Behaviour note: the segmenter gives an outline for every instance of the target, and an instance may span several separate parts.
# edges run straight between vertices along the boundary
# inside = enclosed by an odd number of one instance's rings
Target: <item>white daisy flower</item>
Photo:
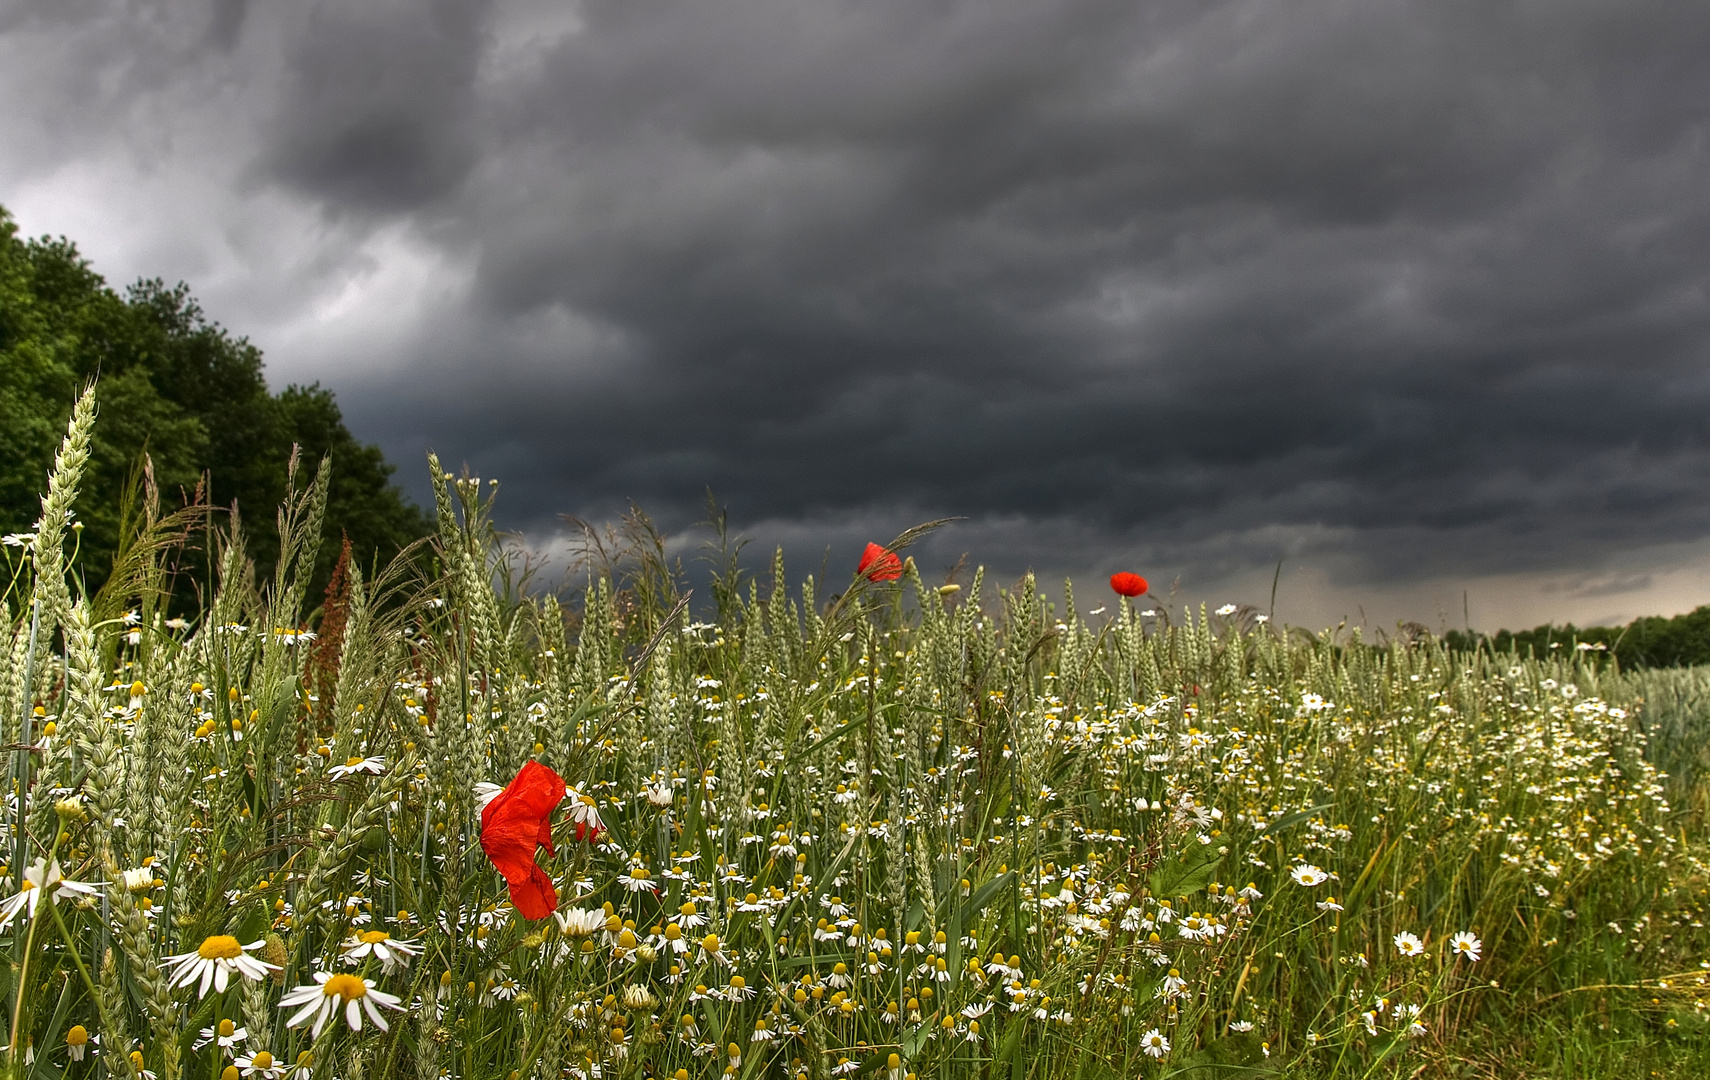
[[[79,1062],[84,1061],[89,1045],[98,1038],[91,1035],[82,1024],[71,1026],[66,1035],[65,1039],[69,1060]]]
[[[261,1077],[265,1080],[276,1080],[284,1075],[284,1068],[273,1056],[270,1052],[263,1050],[250,1055],[236,1057],[233,1063],[241,1072],[244,1077]]]
[[[421,954],[421,947],[411,942],[391,938],[387,932],[380,930],[358,932],[346,940],[343,946],[343,954],[347,962],[354,965],[371,955],[381,960],[383,973],[389,974],[398,969],[406,966],[411,958]]]
[[[603,911],[578,908],[571,908],[564,911],[554,913],[554,917],[563,935],[573,938],[586,938],[598,933],[605,927],[606,917]]]
[[[211,986],[218,992],[225,992],[233,972],[256,981],[265,978],[278,967],[245,954],[263,948],[265,942],[260,940],[241,946],[235,937],[228,935],[215,935],[206,938],[196,951],[164,958],[162,967],[174,969],[169,988],[187,987],[200,980],[198,998],[205,997]]]
[[[379,775],[384,771],[386,763],[383,756],[365,757],[350,757],[344,764],[332,766],[327,773],[333,779],[342,779],[358,773],[367,773],[371,775]]]
[[[1330,875],[1316,865],[1306,864],[1301,864],[1292,868],[1290,872],[1291,877],[1297,884],[1309,887],[1317,886],[1328,880]]]
[[[1462,931],[1453,935],[1449,941],[1449,946],[1452,952],[1465,958],[1472,962],[1476,962],[1481,958],[1482,942],[1471,931]]]
[[[707,917],[699,912],[697,905],[692,899],[684,902],[679,909],[679,921],[685,930],[694,929],[707,925]]]
[[[1153,1028],[1145,1032],[1141,1037],[1140,1041],[1143,1051],[1150,1056],[1160,1059],[1170,1052],[1171,1045],[1167,1037],[1163,1035],[1159,1029]]]
[[[603,826],[593,798],[580,792],[574,788],[567,786],[566,791],[569,819],[575,827],[578,840],[585,840],[591,843],[596,839]]]
[[[755,989],[747,986],[745,979],[739,975],[732,975],[723,993],[724,999],[732,1003],[739,1003],[753,998],[756,993]]]
[[[295,1064],[288,1075],[287,1080],[311,1080],[313,1069],[313,1059],[311,1051],[306,1050],[299,1052]]]
[[[217,1042],[221,1050],[229,1053],[248,1038],[247,1028],[237,1027],[230,1018],[219,1021],[218,1025],[200,1029],[199,1037],[193,1044],[193,1049],[201,1049],[210,1043]]]
[[[1405,957],[1416,957],[1424,954],[1425,948],[1420,938],[1410,932],[1404,931],[1395,935],[1393,939],[1395,946],[1400,954]]]
[[[388,1030],[388,1025],[380,1011],[381,1006],[401,1011],[403,1007],[398,997],[377,990],[373,982],[347,973],[315,972],[316,985],[300,986],[281,997],[280,1008],[302,1007],[286,1021],[291,1028],[310,1024],[312,1037],[318,1038],[329,1019],[342,1007],[346,1022],[352,1031],[361,1031],[363,1024],[363,1011],[382,1032]]]
[[[667,924],[661,936],[662,945],[678,955],[686,954],[690,947],[690,942],[683,934],[681,925],[674,921]]]
[[[122,871],[122,881],[127,891],[133,893],[143,893],[160,887],[164,884],[156,880],[153,867],[149,866],[144,866]]]
[[[704,962],[722,963],[728,966],[732,963],[729,954],[716,934],[708,934],[700,941],[701,957]]]
[[[64,879],[60,865],[56,859],[51,865],[41,858],[32,865],[25,868],[23,885],[20,890],[0,904],[0,931],[4,931],[21,912],[27,917],[33,917],[39,902],[44,894],[56,903],[70,895],[97,895],[100,889],[94,885]]]
[[[650,892],[657,892],[658,886],[652,881],[649,870],[644,866],[633,866],[628,874],[617,879],[623,888],[633,893],[645,891]]]

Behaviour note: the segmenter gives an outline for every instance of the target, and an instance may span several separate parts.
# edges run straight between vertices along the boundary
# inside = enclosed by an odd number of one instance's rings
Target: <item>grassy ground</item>
[[[683,577],[641,526],[608,548],[573,610],[522,593],[487,521],[481,486],[438,471],[437,577],[340,575],[325,601],[302,597],[296,568],[312,564],[325,476],[304,485],[280,516],[285,558],[272,582],[255,582],[238,537],[227,535],[205,609],[181,622],[160,611],[163,560],[182,522],[144,514],[127,561],[100,595],[82,597],[63,551],[91,412],[78,410],[37,533],[10,548],[3,714],[11,780],[0,903],[9,1072],[24,1077],[645,1077],[1682,1076],[1708,1074],[1705,823],[1710,677],[1697,670],[1619,675],[1585,654],[1530,660],[1276,629],[1246,610],[1189,613],[1103,596],[1048,606],[1033,581],[927,583],[907,564],[893,581],[789,582],[781,558],[763,581],[742,580],[726,548],[713,551],[714,595],[682,604]],[[553,768],[567,789],[536,858],[554,893],[548,919],[523,919],[481,841],[524,802],[514,789],[482,808],[531,761]]]

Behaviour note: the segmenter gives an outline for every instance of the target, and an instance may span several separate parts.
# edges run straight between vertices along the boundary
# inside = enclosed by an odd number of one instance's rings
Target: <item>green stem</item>
[[[91,975],[74,943],[72,938],[55,904],[50,904],[49,910],[57,929],[61,936],[96,1009],[103,1030],[111,1030],[102,1002]]]
[[[23,1008],[26,998],[27,984],[36,928],[40,920],[38,915],[32,915],[25,938],[24,951],[20,966],[10,1033],[10,1052],[11,1064],[14,1074],[21,1075],[22,1060],[19,1043]],[[46,880],[57,858],[57,851],[65,835],[63,830],[57,830],[43,869],[44,882],[41,888],[44,894],[37,899],[37,905],[47,903],[52,911],[55,901],[52,895],[53,885]],[[21,819],[24,800],[20,791],[19,806]]]

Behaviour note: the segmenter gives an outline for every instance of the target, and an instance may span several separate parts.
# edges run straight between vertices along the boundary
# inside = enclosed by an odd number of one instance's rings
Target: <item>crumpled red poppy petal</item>
[[[531,862],[531,871],[523,882],[508,882],[512,904],[520,915],[531,920],[544,919],[553,913],[557,905],[557,895],[551,879],[540,866]]]
[[[536,761],[529,761],[505,789],[483,809],[481,841],[484,851],[505,879],[518,912],[531,919],[543,918],[556,907],[556,894],[549,877],[533,860],[537,846],[545,845],[551,856],[550,816],[565,795],[565,782],[552,770]]]

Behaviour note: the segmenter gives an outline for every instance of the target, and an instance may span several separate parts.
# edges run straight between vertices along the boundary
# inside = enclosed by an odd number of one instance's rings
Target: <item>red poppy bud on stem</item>
[[[871,541],[866,547],[857,567],[857,573],[866,577],[869,581],[878,582],[896,580],[902,575],[902,562],[896,554]]]
[[[1148,591],[1148,583],[1144,578],[1137,574],[1129,572],[1120,572],[1110,577],[1110,586],[1117,593],[1126,597],[1138,597]]]

